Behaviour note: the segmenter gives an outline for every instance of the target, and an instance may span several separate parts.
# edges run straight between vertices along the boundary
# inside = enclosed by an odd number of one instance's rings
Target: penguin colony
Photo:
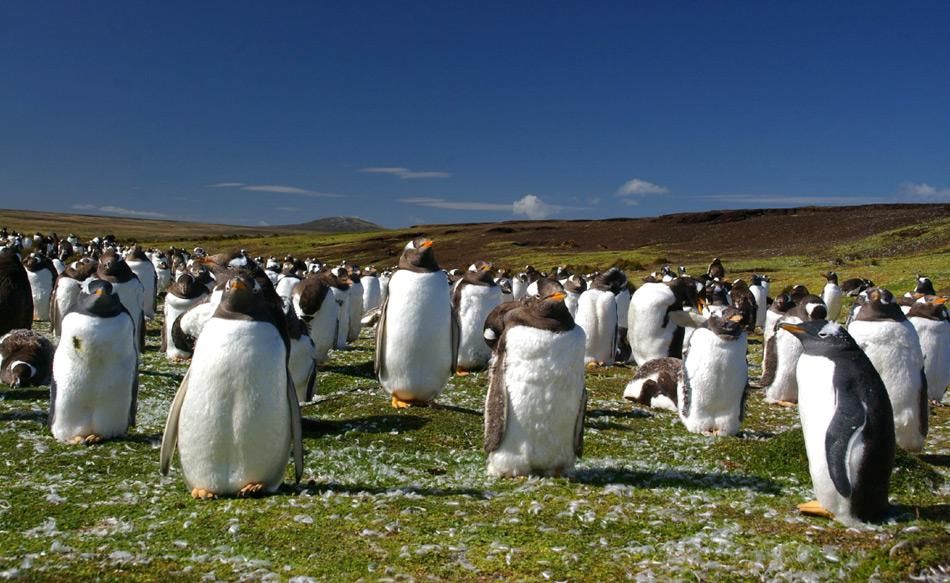
[[[798,284],[772,298],[767,275],[730,281],[719,257],[697,278],[666,265],[636,288],[619,268],[583,275],[558,267],[546,273],[529,266],[517,274],[478,260],[463,271],[439,267],[433,241],[420,237],[407,243],[396,266],[382,271],[350,264],[326,265],[312,259],[251,257],[244,251],[209,256],[202,248],[158,250],[122,244],[110,235],[83,243],[76,237],[0,233],[0,381],[13,388],[50,385],[49,428],[59,441],[88,445],[124,436],[135,423],[139,365],[146,323],[162,307],[161,349],[169,361],[191,361],[169,410],[160,455],[160,471],[168,473],[177,451],[184,478],[195,499],[276,492],[291,457],[298,482],[302,474],[301,404],[314,400],[317,367],[356,340],[362,327],[375,327],[375,375],[396,409],[434,403],[452,376],[488,370],[483,431],[488,473],[500,477],[568,474],[582,454],[586,405],[585,369],[615,364],[639,366],[622,396],[641,405],[674,412],[688,431],[708,435],[738,434],[749,388],[747,354],[748,334],[761,329],[764,343],[761,384],[768,403],[799,408],[816,501],[800,505],[801,512],[833,517],[846,524],[881,521],[889,517],[888,486],[897,447],[916,452],[925,447],[930,406],[939,404],[950,381],[950,324],[945,301],[927,277],[918,274],[915,289],[900,297],[859,277],[840,282],[831,271],[819,296]],[[57,344],[30,330],[33,321],[50,321]],[[837,322],[846,296],[855,299],[844,327]]]

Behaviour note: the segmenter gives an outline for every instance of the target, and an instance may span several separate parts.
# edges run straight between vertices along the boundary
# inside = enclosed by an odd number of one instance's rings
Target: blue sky
[[[96,2],[23,2],[0,5],[0,207],[249,224],[287,224],[333,215],[355,215],[392,227],[416,223],[636,216],[716,208],[950,200],[950,3],[706,2],[434,2],[430,3]]]

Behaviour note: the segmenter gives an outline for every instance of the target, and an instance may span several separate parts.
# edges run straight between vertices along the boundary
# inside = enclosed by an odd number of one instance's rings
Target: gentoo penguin
[[[24,262],[30,284],[33,301],[33,320],[38,321],[50,321],[50,303],[52,294],[58,274],[51,261],[41,253],[32,253]]]
[[[292,303],[285,303],[284,311],[290,347],[290,353],[288,363],[288,370],[293,381],[299,403],[305,403],[311,401],[315,393],[317,366],[315,358],[315,344],[310,336],[308,326],[298,317]]]
[[[618,328],[616,346],[616,357],[619,362],[626,363],[631,359],[632,353],[628,338],[628,334],[629,308],[632,297],[631,289],[633,289],[625,273],[621,272],[622,278],[615,278],[611,286],[611,291],[615,297],[615,302],[617,306]]]
[[[31,329],[33,319],[33,303],[31,287],[27,271],[22,264],[19,256],[13,248],[0,248],[0,336],[14,329]]]
[[[93,444],[102,440],[125,435],[135,422],[138,381],[138,368],[135,338],[135,323],[110,282],[93,278],[85,284],[77,307],[63,318],[60,342],[54,355],[49,420],[53,437],[62,442]]]
[[[364,314],[380,306],[381,304],[381,292],[379,278],[375,269],[370,267],[361,275],[361,283],[363,287],[363,312]]]
[[[135,245],[126,258],[126,263],[142,284],[144,295],[144,303],[143,308],[145,317],[151,320],[155,315],[156,298],[158,291],[158,275],[155,267],[146,255],[140,246]]]
[[[913,293],[921,295],[936,295],[936,293],[932,280],[925,276],[918,273],[916,276],[916,281],[915,288]]]
[[[289,453],[293,451],[297,482],[302,474],[303,464],[300,409],[293,381],[288,372],[289,342],[283,314],[276,293],[270,298],[258,281],[246,273],[239,273],[227,281],[221,302],[198,338],[192,363],[173,400],[164,431],[160,460],[162,473],[167,474],[176,444],[185,481],[193,497],[205,499],[225,495],[243,496],[276,491],[282,481]]]
[[[36,386],[49,384],[51,378],[54,347],[50,341],[38,333],[31,330],[15,330],[0,337],[0,382],[8,385],[13,388]]]
[[[162,330],[161,347],[169,361],[180,361],[190,359],[191,351],[182,346],[177,346],[173,339],[174,326],[180,316],[199,303],[207,300],[208,292],[207,288],[199,283],[190,273],[182,273],[172,285],[168,287],[163,307],[164,313],[164,320]]]
[[[817,501],[798,506],[806,514],[830,515],[848,525],[858,522],[878,522],[885,518],[889,510],[888,496],[889,482],[895,459],[895,430],[891,403],[881,378],[866,355],[843,327],[835,322],[818,320],[799,324],[780,323],[781,328],[795,336],[804,347],[797,366],[800,387],[799,409],[810,473]]]
[[[393,270],[385,270],[379,277],[381,297],[380,300],[380,307],[385,300],[388,295],[388,289]]]
[[[867,293],[867,300],[859,309],[848,330],[858,345],[866,354],[880,375],[889,396],[893,414],[897,444],[906,451],[921,451],[928,431],[929,406],[923,354],[918,333],[901,310],[890,291],[880,288],[871,288]]]
[[[562,290],[518,305],[504,314],[492,364],[484,418],[485,435],[484,448],[488,455],[487,470],[489,475],[511,477],[531,474],[560,475],[571,470],[583,451],[583,435],[587,396],[584,383],[585,332],[574,323],[564,303],[565,294]]]
[[[767,276],[761,276],[754,273],[751,277],[751,283],[749,289],[755,300],[757,308],[755,326],[765,331],[766,315],[769,307],[768,302],[768,296],[770,280]]]
[[[492,273],[492,263],[479,261],[470,266],[468,270],[456,284],[453,291],[452,306],[460,325],[460,337],[457,366],[460,373],[485,369],[491,357],[491,350],[485,342],[483,336],[484,325],[488,314],[501,303],[501,289],[494,281]]]
[[[749,332],[754,332],[756,325],[756,321],[758,313],[758,307],[755,296],[748,285],[741,279],[737,279],[733,283],[729,293],[731,305],[737,309],[743,315],[742,326]]]
[[[789,406],[797,403],[799,390],[796,372],[798,360],[802,352],[801,343],[781,327],[777,327],[768,340],[767,350],[764,354],[763,369],[760,384],[765,391],[765,402]],[[827,309],[820,297],[812,295],[804,295],[791,303],[778,322],[794,324],[815,320],[826,320]]]
[[[528,283],[526,273],[517,273],[512,278],[512,300],[519,300],[526,297]]]
[[[400,258],[399,267],[390,280],[388,296],[381,309],[376,339],[375,372],[382,388],[391,395],[393,407],[400,408],[432,401],[444,390],[448,379],[457,369],[460,330],[450,303],[447,277],[438,267],[430,239],[418,238],[407,244]]]
[[[328,279],[333,299],[337,306],[337,318],[334,337],[334,349],[341,349],[346,348],[350,330],[350,317],[352,313],[350,307],[351,302],[350,293],[350,279],[346,269],[342,267],[337,267],[330,270]]]
[[[110,250],[103,254],[99,260],[96,277],[112,284],[112,290],[117,293],[123,305],[135,322],[135,331],[136,345],[140,353],[145,349],[145,323],[144,319],[145,289],[142,283],[132,271],[127,262],[116,252]]]
[[[563,284],[563,288],[566,294],[565,303],[572,317],[576,316],[579,298],[582,293],[587,290],[587,281],[581,275],[576,274],[569,276]],[[629,302],[627,307],[629,311]]]
[[[950,381],[950,321],[944,298],[937,298],[932,301],[915,302],[906,316],[916,330],[918,334],[924,359],[924,367],[928,390],[928,395],[931,401],[939,404]]]
[[[861,278],[853,278],[847,280],[840,284],[840,288],[843,293],[851,297],[855,297],[874,286],[873,281]]]
[[[160,296],[167,293],[168,288],[173,282],[172,274],[168,260],[165,257],[159,256],[153,262],[156,273],[157,288],[157,292]]]
[[[288,300],[292,297],[294,288],[302,281],[300,276],[296,272],[281,273],[278,278],[275,287],[277,293],[280,297]]]
[[[334,346],[336,338],[339,307],[334,300],[330,280],[332,276],[328,273],[312,274],[304,279],[299,285],[294,288],[291,299],[295,312],[300,319],[308,328],[308,334],[314,343],[314,357],[317,364],[324,364],[329,358],[329,352]]]
[[[513,299],[512,282],[509,272],[507,270],[499,269],[494,280],[501,290],[502,303],[514,300]]]
[[[747,338],[742,326],[743,316],[736,308],[727,307],[719,314],[714,314],[700,327],[693,332],[684,351],[682,370],[677,388],[677,403],[681,420],[689,432],[720,435],[736,435],[744,413],[745,390],[748,380],[746,356]]]
[[[585,352],[585,363],[607,366],[614,364],[616,356],[618,321],[618,308],[612,288],[626,283],[626,278],[620,270],[615,267],[596,276],[588,289],[581,294],[578,303],[575,319],[576,324],[584,330],[586,343]]]
[[[362,316],[364,311],[363,304],[363,290],[361,272],[358,267],[348,269],[348,277],[350,289],[348,293],[349,303],[348,331],[346,338],[347,343],[355,342],[359,338]]]
[[[709,265],[706,272],[708,278],[715,280],[718,279],[720,280],[724,279],[726,271],[719,257],[715,257]]]
[[[828,312],[827,319],[833,322],[837,320],[841,310],[843,293],[838,284],[838,277],[835,271],[830,271],[824,274],[827,281],[822,292],[822,299],[826,304]]]
[[[82,258],[71,263],[57,279],[50,301],[51,311],[50,316],[53,334],[58,337],[60,333],[62,318],[72,310],[77,305],[81,290],[81,284],[94,274],[98,267],[98,263],[90,258]]]
[[[677,388],[682,370],[682,360],[678,358],[665,357],[648,361],[638,368],[637,373],[625,388],[623,395],[625,399],[636,402],[651,408],[658,408],[678,412],[677,401]]]
[[[639,365],[656,358],[681,356],[685,329],[670,319],[670,313],[690,308],[701,314],[704,302],[701,293],[704,285],[699,280],[688,277],[678,277],[667,283],[646,283],[636,290],[632,296],[628,320],[628,337],[631,347],[633,358]]]

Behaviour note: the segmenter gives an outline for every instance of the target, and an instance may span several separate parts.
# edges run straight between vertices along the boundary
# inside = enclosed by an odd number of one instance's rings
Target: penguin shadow
[[[892,515],[897,522],[908,522],[922,520],[926,520],[945,523],[950,523],[950,504],[937,504],[929,506],[920,506],[894,505],[892,508]]]
[[[26,388],[28,389],[4,390],[0,390],[0,401],[16,401],[39,400],[49,400],[50,394],[49,388]]]
[[[434,403],[430,406],[434,409],[451,411],[458,413],[476,416],[483,417],[483,412],[456,405]]]
[[[400,432],[417,430],[429,423],[429,419],[410,415],[372,415],[370,416],[339,420],[302,418],[302,431],[303,437],[316,438],[332,435],[341,435],[351,431],[370,434],[387,433],[395,430]]]
[[[338,365],[331,365],[319,368],[317,372],[331,372],[347,376],[364,378],[376,380],[373,362],[363,362],[358,364]]]
[[[576,470],[570,480],[576,482],[596,486],[606,486],[610,484],[622,484],[647,488],[679,488],[695,490],[749,489],[768,494],[781,494],[781,489],[777,483],[769,479],[732,473],[706,473],[674,469],[657,472],[642,471],[625,468],[615,468],[608,467]]]
[[[946,454],[921,454],[916,457],[920,460],[931,465],[943,467],[950,467],[950,455]]]
[[[13,410],[0,413],[0,422],[19,421],[33,421],[41,424],[45,426],[48,421],[48,412],[36,410]]]

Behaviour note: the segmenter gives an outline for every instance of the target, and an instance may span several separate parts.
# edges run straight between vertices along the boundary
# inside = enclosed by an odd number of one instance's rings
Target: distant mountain
[[[335,217],[327,217],[300,224],[286,225],[280,227],[288,229],[332,233],[377,231],[384,230],[384,227],[368,221],[355,217],[350,217],[339,216]]]

